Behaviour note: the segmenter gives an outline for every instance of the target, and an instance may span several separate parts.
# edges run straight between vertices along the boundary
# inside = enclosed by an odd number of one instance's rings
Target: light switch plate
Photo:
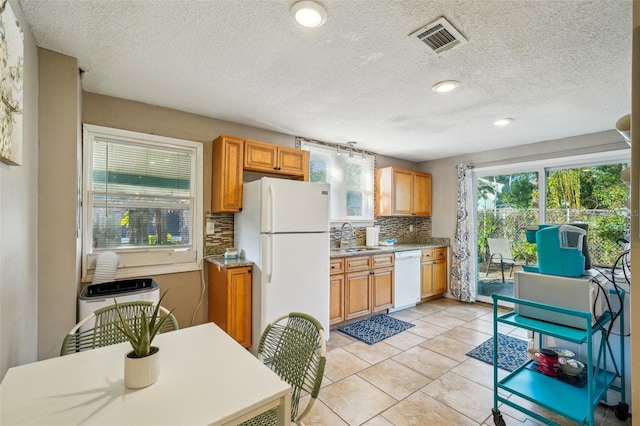
[[[215,233],[214,222],[207,222],[206,225],[206,233],[207,235],[211,235]]]

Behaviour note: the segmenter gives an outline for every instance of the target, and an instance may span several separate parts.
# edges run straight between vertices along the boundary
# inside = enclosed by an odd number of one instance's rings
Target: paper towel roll
[[[366,246],[369,247],[373,247],[378,246],[379,238],[379,231],[380,227],[379,226],[376,226],[372,227],[366,227]]]

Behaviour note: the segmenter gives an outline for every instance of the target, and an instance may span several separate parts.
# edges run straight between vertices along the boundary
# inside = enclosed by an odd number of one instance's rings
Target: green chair
[[[293,312],[275,320],[268,325],[262,335],[258,350],[258,354],[261,360],[292,387],[291,402],[291,421],[299,425],[303,425],[302,420],[310,412],[319,393],[326,362],[326,344],[322,325],[312,316],[302,313]],[[264,425],[277,425],[277,409],[273,409],[241,423],[243,426]],[[310,394],[310,399],[304,410],[300,411],[300,400],[302,392]]]
[[[60,352],[61,356],[76,352],[88,350],[119,343],[126,341],[126,337],[121,332],[115,325],[120,321],[115,304],[97,310],[79,322],[64,338]],[[134,301],[130,302],[119,303],[118,305],[124,317],[128,319],[130,326],[136,327],[136,319],[143,310],[148,316],[152,315],[155,305],[149,301]],[[165,322],[160,333],[176,330],[179,328],[176,318],[165,308],[160,306],[159,311],[161,315],[169,315],[170,319]],[[85,330],[80,330],[82,326],[92,321],[96,321],[93,327]]]

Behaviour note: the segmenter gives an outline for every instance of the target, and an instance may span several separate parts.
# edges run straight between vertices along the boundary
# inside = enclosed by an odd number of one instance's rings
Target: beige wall
[[[635,144],[632,148],[632,209],[633,213],[632,218],[632,268],[636,271],[640,271],[640,159],[640,151],[638,145],[640,130],[640,1],[636,0],[633,5],[633,48],[632,71],[632,121],[631,126]],[[631,301],[631,365],[640,366],[640,338],[637,334],[640,330],[640,289],[640,275],[636,272],[632,279],[632,286],[635,290],[630,293]],[[632,406],[636,408],[636,414],[640,408],[640,373],[636,367],[635,375],[632,375]],[[634,424],[640,423],[635,418]]]
[[[37,349],[37,298],[38,256],[37,252],[38,164],[38,73],[37,49],[33,36],[29,31],[17,1],[12,0],[9,3],[24,31],[23,129],[23,161],[21,166],[10,166],[0,162],[0,343],[0,382],[8,369],[14,366],[35,361]]]
[[[76,324],[76,298],[79,281],[78,230],[78,160],[80,93],[79,65],[75,58],[39,48],[39,79],[40,83],[39,102],[40,119],[39,124],[39,162],[38,255],[38,356],[38,360],[58,356],[63,336]]]

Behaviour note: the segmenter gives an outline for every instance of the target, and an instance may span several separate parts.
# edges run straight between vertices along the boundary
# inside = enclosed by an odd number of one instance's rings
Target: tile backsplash
[[[380,226],[379,240],[383,240],[396,238],[398,243],[428,243],[431,237],[431,219],[423,217],[378,217],[374,222],[374,226]],[[364,246],[366,242],[366,230],[364,227],[360,228],[354,228],[354,236],[350,235],[350,230],[346,226],[344,238],[346,244],[360,246]],[[341,226],[330,228],[330,239],[331,247],[335,247],[339,246]]]
[[[432,238],[431,218],[426,217],[379,217],[374,221],[374,225],[380,226],[380,240],[395,238],[400,243],[435,244],[449,244],[448,238]],[[214,226],[214,234],[205,236],[205,256],[223,254],[226,248],[234,246],[234,213],[206,213],[205,218],[206,222],[212,222]],[[365,246],[365,227],[360,228],[354,228],[354,234],[355,240],[352,240],[353,236],[349,235],[349,228],[346,228],[345,239],[352,245]],[[340,239],[340,226],[330,228],[330,241],[331,247],[336,247]]]
[[[234,213],[205,213],[205,219],[206,223],[213,223],[214,227],[214,233],[210,235],[205,235],[205,256],[224,254],[226,248],[234,247]]]

